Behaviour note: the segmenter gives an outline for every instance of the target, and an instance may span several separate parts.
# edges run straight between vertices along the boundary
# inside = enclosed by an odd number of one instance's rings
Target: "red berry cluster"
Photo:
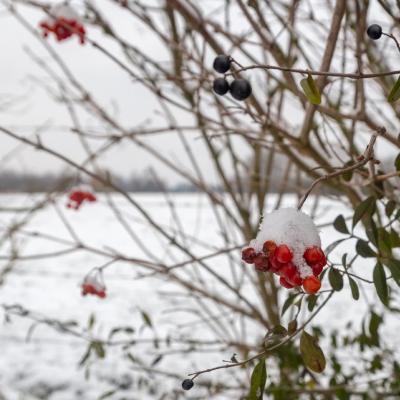
[[[84,201],[93,202],[97,201],[97,197],[92,193],[88,191],[78,190],[74,190],[69,194],[68,198],[69,200],[66,207],[71,208],[77,210],[79,209]]]
[[[54,33],[58,41],[62,41],[67,39],[75,34],[79,37],[81,45],[85,43],[85,38],[86,32],[84,26],[78,21],[74,19],[68,19],[60,16],[56,18],[52,21],[44,21],[40,23],[40,27],[42,28],[44,37],[47,37],[50,33]]]
[[[315,246],[307,248],[303,255],[306,262],[312,269],[314,274],[302,279],[296,266],[292,263],[293,255],[292,251],[286,244],[277,245],[272,241],[265,241],[262,251],[257,253],[253,247],[248,247],[242,250],[242,260],[247,263],[255,265],[256,270],[264,272],[270,271],[280,276],[280,283],[283,287],[288,288],[298,287],[302,285],[305,292],[310,294],[318,292],[321,286],[320,281],[318,277],[327,261],[324,253],[319,247]]]
[[[103,279],[100,270],[95,270],[85,277],[84,281],[81,286],[82,290],[82,295],[85,296],[88,294],[97,296],[101,298],[106,298],[106,288],[103,282]]]

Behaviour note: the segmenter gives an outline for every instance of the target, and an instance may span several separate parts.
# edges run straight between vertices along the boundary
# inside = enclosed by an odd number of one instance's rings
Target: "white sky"
[[[26,48],[48,61],[54,66],[48,54],[38,40],[11,16],[3,11],[0,15],[0,51],[2,55],[0,65],[0,103],[10,96],[20,98],[15,106],[4,110],[0,110],[0,121],[3,126],[12,127],[16,133],[28,135],[32,133],[31,126],[46,125],[72,125],[64,106],[58,104],[37,84],[37,80],[46,80],[46,74],[35,64],[27,53]],[[89,45],[80,46],[76,37],[59,44],[50,36],[47,40],[62,57],[79,79],[110,113],[118,116],[118,120],[128,127],[134,127],[144,122],[149,118],[156,119],[155,110],[159,108],[157,102],[152,95],[139,84],[132,82],[130,78],[96,50]],[[149,166],[154,167],[160,175],[173,183],[178,179],[175,174],[156,162],[146,153],[130,144],[118,146],[105,157],[101,159],[103,165],[120,174],[128,175],[132,172],[139,172]],[[162,60],[162,48],[142,26],[132,25],[132,16],[128,20],[121,17],[116,7],[111,7],[104,1],[102,10],[113,24],[118,22],[118,33],[126,35],[131,43],[146,48],[147,53]],[[18,151],[1,164],[3,168],[34,172],[53,171],[62,169],[63,164],[46,154],[25,147],[22,151]],[[80,161],[85,158],[81,146],[75,136],[62,129],[50,129],[40,134],[43,142],[51,147],[64,152],[75,160]],[[184,164],[187,160],[183,157],[178,141],[169,135],[158,135],[146,140],[159,149],[164,149],[162,153]],[[0,136],[0,157],[7,155],[19,144],[14,140]],[[19,7],[25,17],[35,26],[44,17],[39,11],[24,7]],[[200,163],[206,168],[206,152],[200,140],[195,140],[195,147]],[[102,45],[110,45],[102,34],[92,27],[88,27],[89,38],[101,41]],[[92,127],[96,121],[85,118],[83,122]],[[177,115],[180,121],[187,119],[184,115]],[[165,126],[165,123],[159,122],[157,126]],[[79,5],[79,0],[74,2]]]
[[[56,103],[38,84],[36,80],[45,81],[46,74],[31,60],[26,51],[27,48],[54,66],[48,54],[38,40],[7,13],[1,11],[0,16],[0,103],[10,96],[19,98],[18,102],[12,107],[5,110],[0,109],[0,123],[4,126],[12,127],[16,133],[29,135],[33,132],[29,127],[47,124],[59,126],[71,124],[64,106]],[[159,108],[156,99],[139,84],[133,83],[128,76],[97,51],[89,45],[81,46],[76,38],[58,44],[52,37],[47,40],[66,62],[77,77],[107,109],[111,113],[117,113],[119,120],[127,127],[135,127],[149,118],[156,119],[155,110]],[[172,183],[178,180],[177,175],[158,163],[145,152],[125,141],[123,146],[115,146],[115,149],[102,159],[102,165],[120,174],[128,175],[134,172],[138,173],[149,166],[154,167],[160,175]],[[50,156],[26,147],[3,160],[19,143],[4,136],[0,136],[0,165],[4,168],[12,168],[20,171],[39,172],[61,170],[64,165]],[[99,4],[111,23],[117,26],[118,33],[124,35],[131,43],[146,49],[147,53],[161,61],[167,58],[163,56],[164,50],[149,31],[136,23],[132,24],[133,17],[126,18],[126,14],[105,0],[98,0],[94,2]],[[65,130],[52,128],[41,133],[42,141],[52,147],[65,153],[76,161],[82,161],[85,157],[80,144],[75,136]],[[158,149],[163,149],[163,154],[184,165],[189,164],[177,139],[172,135],[157,135],[147,140]],[[192,143],[200,165],[209,180],[213,182],[213,174],[208,155],[201,140],[196,140],[192,133],[187,133]],[[25,7],[19,7],[23,15],[36,27],[43,16],[40,11]],[[87,27],[89,36],[107,46],[112,46],[98,30],[92,27]],[[177,119],[184,123],[187,118],[181,114],[176,114]],[[95,122],[84,118],[83,123],[91,126]],[[80,0],[73,0],[72,3],[79,9]],[[211,6],[222,2],[208,1]]]

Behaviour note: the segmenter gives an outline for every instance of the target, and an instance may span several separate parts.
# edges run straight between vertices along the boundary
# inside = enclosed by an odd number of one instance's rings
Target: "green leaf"
[[[389,102],[393,102],[397,101],[400,97],[400,76],[398,79],[391,90],[387,98],[387,99]]]
[[[265,359],[263,356],[253,370],[251,377],[250,391],[247,400],[262,400],[263,398],[267,375],[266,370]]]
[[[288,334],[291,335],[295,333],[297,329],[298,323],[297,325],[297,320],[295,319],[291,321],[290,321],[288,325]]]
[[[150,317],[148,313],[142,310],[140,310],[142,316],[143,322],[144,320],[145,325],[151,328],[153,327],[153,325]]]
[[[385,212],[387,217],[389,218],[392,214],[396,207],[396,202],[392,200],[389,200],[385,207]],[[399,165],[400,163],[400,153],[398,157],[399,159]],[[399,166],[400,168],[400,165]]]
[[[98,358],[103,359],[105,356],[105,351],[103,346],[101,342],[97,341],[93,341],[92,343],[92,347],[96,354]]]
[[[312,294],[307,297],[308,306],[308,310],[311,312],[312,312],[316,305],[318,298],[318,296]]]
[[[396,158],[394,164],[395,167],[397,171],[400,171],[400,153],[399,153]]]
[[[348,229],[344,218],[343,215],[338,215],[334,221],[333,225],[336,230],[341,233],[348,234],[350,233]]]
[[[353,217],[353,229],[365,214],[372,214],[375,210],[375,198],[374,196],[370,196],[359,204],[356,208]]]
[[[303,361],[306,367],[312,371],[318,373],[320,373],[324,371],[326,364],[325,357],[322,350],[318,344],[316,339],[305,331],[303,331],[300,340],[300,350]]]
[[[342,256],[342,264],[345,269],[347,269],[347,255],[349,254],[345,253]]]
[[[283,305],[281,313],[281,315],[282,317],[287,310],[294,302],[298,296],[300,294],[296,293],[288,296],[288,297]]]
[[[91,354],[92,348],[92,343],[90,343],[87,348],[84,354],[79,362],[79,366],[83,366],[89,358]]]
[[[353,299],[357,301],[359,299],[360,295],[358,286],[355,280],[349,276],[348,275],[349,281],[349,282]]]
[[[340,272],[335,268],[330,268],[328,276],[329,281],[333,289],[333,290],[338,291],[342,290],[343,286],[343,278]]]
[[[388,289],[386,279],[386,277],[383,265],[381,263],[377,263],[374,269],[373,274],[373,279],[374,283],[378,296],[384,305],[388,305]]]
[[[364,258],[367,258],[376,257],[376,253],[370,248],[367,241],[359,239],[356,244],[356,250],[359,255]]]
[[[391,273],[393,279],[400,288],[400,261],[398,260],[390,260],[385,263],[388,267]]]
[[[311,75],[308,75],[308,77],[301,80],[300,84],[304,91],[305,95],[310,102],[315,105],[319,105],[321,102],[321,95],[317,86],[314,80]]]

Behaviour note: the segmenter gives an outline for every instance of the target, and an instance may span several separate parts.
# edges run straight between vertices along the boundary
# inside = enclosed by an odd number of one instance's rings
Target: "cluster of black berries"
[[[374,40],[378,40],[382,35],[383,34],[381,26],[377,24],[373,24],[369,26],[367,30],[367,34],[370,38]]]
[[[214,80],[213,87],[214,92],[219,95],[225,95],[229,91],[233,98],[237,100],[244,100],[250,96],[252,92],[252,88],[250,84],[247,80],[243,79],[235,79],[229,84],[225,77],[221,78],[217,78]],[[226,55],[220,55],[215,58],[213,65],[213,67],[218,73],[224,74],[230,69],[232,61],[231,57]]]

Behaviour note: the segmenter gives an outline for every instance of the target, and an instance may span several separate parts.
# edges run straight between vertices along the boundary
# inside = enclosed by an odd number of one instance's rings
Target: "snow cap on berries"
[[[302,279],[313,274],[312,268],[308,266],[303,256],[306,249],[314,246],[321,247],[321,242],[318,231],[312,219],[307,215],[297,209],[289,208],[283,208],[264,215],[256,239],[249,244],[253,246],[257,252],[261,252],[263,248],[264,243],[269,240],[275,242],[278,246],[282,244],[289,246],[293,253],[293,258],[292,262],[297,266]]]
[[[49,12],[49,16],[46,18],[47,22],[53,22],[58,18],[63,18],[69,20],[71,20],[80,21],[80,17],[78,13],[70,6],[67,4],[62,3],[60,4],[56,4],[51,7]]]

